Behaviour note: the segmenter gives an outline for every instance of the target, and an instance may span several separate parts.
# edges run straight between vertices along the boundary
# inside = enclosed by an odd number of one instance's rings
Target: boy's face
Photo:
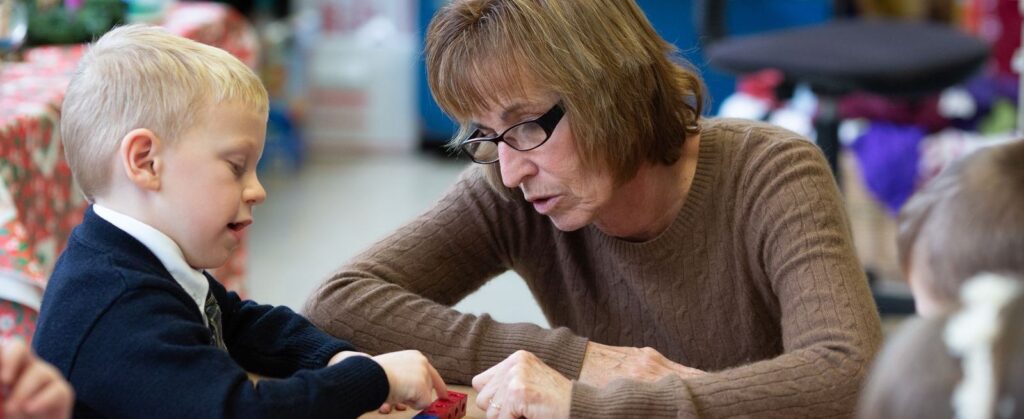
[[[931,279],[919,273],[922,270],[912,269],[908,275],[908,279],[913,297],[916,311],[919,316],[928,318],[937,316],[943,312],[943,305],[936,299],[932,296],[932,292],[924,285]]]
[[[190,129],[167,150],[162,173],[158,207],[165,216],[159,221],[164,225],[155,226],[169,236],[178,244],[190,266],[199,270],[221,266],[241,243],[243,231],[253,222],[253,207],[265,200],[267,194],[257,178],[256,166],[264,147],[266,114],[258,113],[238,104],[229,102],[210,106],[202,115],[201,122]]]
[[[937,297],[931,287],[933,283],[934,279],[931,274],[931,270],[927,262],[929,259],[926,252],[925,247],[918,243],[914,247],[909,266],[906,273],[915,304],[915,308],[919,316],[927,318],[935,317],[947,311],[949,304]]]

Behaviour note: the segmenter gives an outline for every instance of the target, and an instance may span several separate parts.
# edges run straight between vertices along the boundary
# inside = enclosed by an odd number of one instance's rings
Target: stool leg
[[[830,166],[837,183],[842,188],[838,158],[840,149],[839,132],[838,98],[825,94],[818,94],[818,110],[814,120],[814,124],[817,135],[817,142]]]

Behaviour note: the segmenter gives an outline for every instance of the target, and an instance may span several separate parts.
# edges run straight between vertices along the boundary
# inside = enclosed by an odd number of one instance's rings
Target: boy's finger
[[[70,387],[63,385],[59,381],[52,383],[32,397],[23,406],[23,410],[28,416],[35,417],[67,417],[70,412],[71,405],[74,398]]]
[[[7,399],[8,406],[13,406],[17,411],[22,411],[25,402],[35,394],[42,390],[54,378],[46,373],[45,366],[39,364],[27,367],[22,375],[18,379],[15,385],[11,387],[7,395]]]
[[[448,391],[447,390],[446,385],[437,370],[431,365],[427,364],[429,374],[430,374],[433,385],[434,390],[438,398],[447,398]]]
[[[25,344],[19,340],[5,340],[0,346],[0,385],[6,387],[10,387],[22,373],[25,368],[31,359],[31,354]]]

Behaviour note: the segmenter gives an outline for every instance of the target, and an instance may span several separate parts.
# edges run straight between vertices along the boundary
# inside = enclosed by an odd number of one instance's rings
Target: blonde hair
[[[470,118],[504,97],[524,92],[527,84],[559,94],[577,140],[577,151],[585,167],[608,170],[618,184],[633,178],[642,163],[672,164],[680,158],[686,137],[699,131],[698,121],[705,102],[705,88],[695,69],[680,58],[676,48],[658,35],[638,6],[631,0],[455,0],[435,15],[428,30],[425,54],[430,90],[441,108],[460,123],[461,129],[449,145],[456,146],[472,130]],[[498,163],[488,167],[489,182],[500,191],[509,192],[501,186]]]
[[[985,271],[1024,275],[1024,219],[1021,215],[1024,207],[1024,140],[979,150],[948,168],[911,198],[901,210],[899,218],[898,249],[903,270],[907,272],[915,266],[927,266],[927,283],[921,284],[933,296],[946,305],[956,302],[959,288],[965,280]],[[917,255],[924,256],[926,260],[913,260]]]
[[[228,101],[236,101],[261,113],[268,113],[268,94],[259,78],[239,60],[223,50],[174,35],[161,28],[144,25],[130,25],[113,29],[93,43],[79,64],[67,90],[62,109],[61,132],[66,157],[81,190],[89,201],[106,191],[111,177],[111,168],[122,138],[134,129],[148,128],[166,142],[172,143],[191,127],[198,123],[211,106]]]

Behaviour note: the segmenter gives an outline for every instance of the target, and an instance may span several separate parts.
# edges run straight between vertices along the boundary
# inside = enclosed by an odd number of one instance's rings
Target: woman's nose
[[[498,162],[503,183],[507,188],[515,188],[521,185],[524,179],[536,173],[536,167],[525,154],[526,152],[519,151],[514,149],[503,142],[498,143]]]

